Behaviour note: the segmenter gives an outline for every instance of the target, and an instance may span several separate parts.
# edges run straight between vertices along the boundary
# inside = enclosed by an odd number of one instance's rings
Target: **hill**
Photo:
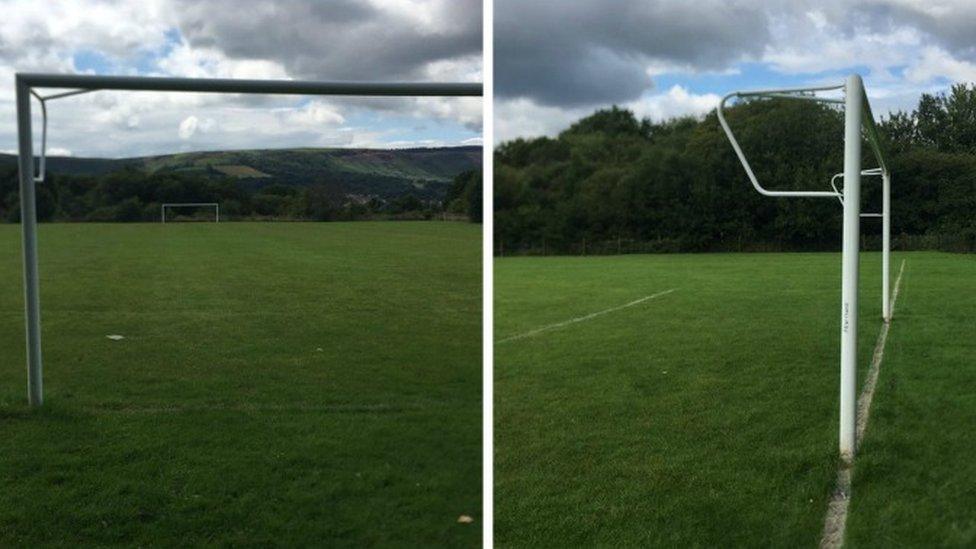
[[[47,179],[37,187],[37,210],[40,221],[77,221],[122,222],[159,221],[162,203],[219,202],[222,220],[302,220],[429,219],[436,215],[481,220],[481,147],[394,149],[290,149],[196,152],[158,156],[116,159],[49,157]],[[19,194],[16,156],[0,154],[0,221],[19,222]],[[184,209],[183,218],[206,218],[210,213]]]
[[[52,174],[75,176],[102,176],[130,169],[152,174],[168,172],[206,176],[216,179],[233,177],[244,187],[252,190],[273,185],[290,185],[302,187],[327,183],[346,195],[373,196],[383,199],[392,199],[410,194],[422,199],[443,200],[453,179],[460,173],[478,168],[481,163],[482,147],[458,147],[398,149],[273,149],[195,152],[156,156],[114,159],[50,156],[47,160],[48,169]],[[16,167],[16,155],[1,154],[0,170]]]

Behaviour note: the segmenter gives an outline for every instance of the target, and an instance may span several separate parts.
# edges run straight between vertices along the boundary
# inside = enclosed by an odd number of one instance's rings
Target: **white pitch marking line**
[[[823,532],[819,545],[821,549],[839,549],[843,544],[851,489],[853,464],[842,464],[837,476],[836,487],[826,513]],[[856,432],[856,447],[860,446],[866,429],[873,397],[884,352],[887,337],[891,322],[890,320],[882,325],[874,351],[867,379],[858,401]],[[892,318],[899,291],[900,283],[906,262],[903,258],[895,284],[891,304]]]
[[[650,295],[649,295],[622,305],[574,318],[568,320],[534,329],[530,331],[496,340],[496,344],[499,344],[526,338],[531,337],[543,332],[563,327],[572,324],[585,321],[606,314],[634,306],[649,300],[666,295],[676,290],[676,288],[671,289]]]

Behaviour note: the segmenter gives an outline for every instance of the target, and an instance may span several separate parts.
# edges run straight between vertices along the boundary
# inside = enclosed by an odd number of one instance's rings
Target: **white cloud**
[[[925,39],[922,33],[914,28],[903,26],[881,32],[863,28],[856,28],[846,34],[843,29],[827,22],[822,13],[816,12],[812,22],[809,13],[798,16],[794,14],[772,18],[772,39],[760,59],[774,70],[786,74],[806,74],[864,66],[876,71],[904,62],[911,57]]]
[[[284,123],[289,125],[307,127],[335,126],[345,124],[345,118],[335,107],[320,101],[312,101],[303,107],[296,109],[292,108],[279,110],[280,113],[284,115]]]
[[[715,94],[705,94],[699,95],[691,93],[685,88],[678,85],[674,85],[664,93],[646,95],[640,99],[627,105],[639,118],[649,118],[655,121],[660,121],[680,116],[695,115],[701,115],[715,108],[720,100],[719,96]]]
[[[174,13],[169,2],[162,0],[141,0],[137,2],[114,2],[105,0],[40,2],[35,0],[4,0],[0,5],[0,10],[3,14],[3,23],[0,27],[0,42],[9,50],[19,52],[19,57],[28,58],[38,53],[45,54],[58,50],[96,49],[111,56],[127,57],[146,50],[160,47],[165,41],[165,31],[174,24]]]
[[[447,82],[477,82],[482,80],[481,59],[481,55],[472,55],[451,59],[439,60],[427,64],[424,69],[424,80]]]
[[[551,137],[567,127],[578,118],[587,114],[587,110],[555,107],[540,105],[528,98],[521,98],[505,100],[496,98],[494,108],[494,135],[497,142],[503,142],[519,137],[529,138],[547,135]]]
[[[528,99],[521,98],[513,100],[496,101],[495,112],[495,135],[497,143],[520,137],[554,136],[579,119],[592,113],[597,107],[591,108],[587,107],[570,109],[539,105]],[[715,107],[721,98],[716,94],[695,94],[680,86],[676,85],[661,93],[649,93],[634,101],[621,106],[633,111],[638,118],[649,118],[654,121],[661,121],[680,116],[704,114]]]
[[[947,82],[976,82],[976,45],[971,30],[976,23],[976,2],[969,0],[748,0],[722,3],[753,14],[752,21],[761,23],[760,28],[739,37],[759,48],[729,49],[735,55],[700,57],[682,54],[702,46],[703,38],[729,26],[729,20],[715,17],[707,2],[700,2],[690,11],[699,18],[691,26],[713,27],[711,31],[687,32],[672,37],[666,44],[644,41],[635,49],[629,36],[617,36],[630,26],[623,15],[607,16],[600,0],[578,0],[565,7],[553,2],[535,4],[525,10],[541,30],[566,17],[559,10],[587,14],[588,25],[571,27],[571,43],[577,45],[595,41],[607,48],[609,58],[631,51],[629,59],[643,59],[641,75],[657,85],[663,76],[681,86],[658,91],[645,83],[640,98],[623,103],[638,114],[657,119],[684,114],[699,114],[713,107],[722,90],[774,87],[784,80],[813,85],[838,82],[844,74],[856,70],[864,76],[876,117],[894,110],[912,110],[921,94],[945,92]],[[496,65],[495,82],[508,82],[512,87],[533,79],[549,82],[553,95],[572,96],[567,90],[582,86],[576,82],[610,83],[606,97],[628,86],[627,77],[597,78],[609,70],[604,63],[589,67],[586,59],[567,55],[565,48],[527,50],[524,56],[510,55],[513,61]],[[547,102],[565,108],[551,108],[529,100],[496,100],[496,135],[500,142],[518,136],[551,135],[598,108],[608,106],[612,98],[587,102]],[[507,18],[508,34],[495,33],[496,39],[510,49],[510,43],[548,43],[543,31],[527,33],[522,22],[527,16],[515,10]],[[648,34],[671,32],[666,15],[656,12],[645,26]],[[550,75],[550,69],[556,65],[568,67],[559,74],[580,72],[575,81]],[[689,90],[708,85],[709,94],[696,95]],[[655,2],[639,2],[643,10]],[[609,16],[613,24],[600,25]]]
[[[158,66],[166,74],[178,75],[199,78],[232,78],[255,79],[288,79],[288,74],[280,63],[264,59],[231,59],[217,48],[192,48],[185,40],[171,49],[168,54],[158,61]]]
[[[389,13],[394,16],[403,18],[411,22],[415,27],[428,34],[442,33],[450,30],[452,22],[438,16],[445,11],[445,6],[454,0],[369,0],[372,4],[381,10]]]
[[[825,29],[828,23],[827,18],[823,12],[818,10],[807,11],[805,15],[814,26],[817,30],[821,30]]]
[[[192,137],[196,131],[199,124],[199,122],[196,116],[189,116],[182,121],[179,126],[178,133],[180,138],[185,140]]]
[[[414,117],[419,118],[435,118],[443,120],[454,120],[474,131],[480,131],[482,122],[482,100],[475,98],[431,98],[413,98],[415,105]]]
[[[926,83],[939,78],[947,78],[954,81],[963,81],[972,82],[976,81],[976,64],[954,58],[949,52],[934,46],[929,46],[921,49],[921,54],[914,64],[905,71],[905,77],[912,83]]]
[[[467,44],[453,49],[451,41],[440,36],[461,19],[470,27],[472,1],[461,4],[452,0],[377,0],[371,5],[351,0],[341,8],[361,19],[356,24],[372,31],[338,36],[320,31],[327,24],[343,25],[339,11],[310,0],[297,0],[287,9],[271,2],[245,7],[214,2],[171,0],[76,0],[69,2],[39,2],[35,0],[0,0],[0,120],[14,121],[14,72],[81,73],[79,60],[105,66],[104,71],[114,73],[262,79],[329,78],[299,71],[327,53],[361,72],[361,79],[419,79],[442,80],[481,80],[481,60]],[[453,133],[480,129],[480,102],[460,99],[312,100],[291,96],[101,91],[49,103],[51,145],[82,156],[127,156],[164,153],[189,147],[214,149],[304,146],[348,146],[359,142],[381,147],[394,138],[390,132],[348,126],[351,119],[371,119],[388,128],[392,117],[423,120],[425,125]],[[373,55],[388,63],[403,53],[377,43],[379,31],[394,33],[388,39],[410,41],[412,68],[397,76],[375,72]],[[299,22],[293,27],[284,25],[276,36],[262,35],[267,19],[284,14]],[[0,149],[15,149],[16,129],[12,123],[0,124]],[[237,9],[241,13],[221,14],[227,24],[222,27],[203,25],[217,7]],[[347,48],[361,52],[358,57],[339,54]],[[34,103],[35,135],[41,121]],[[397,141],[410,132],[399,131]]]

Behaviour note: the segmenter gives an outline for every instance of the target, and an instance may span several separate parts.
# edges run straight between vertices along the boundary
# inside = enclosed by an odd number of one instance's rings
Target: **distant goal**
[[[165,203],[161,205],[161,223],[167,223],[167,213],[170,212],[170,221],[176,220],[173,216],[172,210],[177,209],[186,209],[203,210],[208,211],[212,209],[214,222],[220,222],[220,214],[219,203]]]

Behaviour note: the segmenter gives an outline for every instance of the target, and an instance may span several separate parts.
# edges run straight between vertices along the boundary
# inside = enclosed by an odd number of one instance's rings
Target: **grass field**
[[[375,223],[42,225],[39,235],[46,404],[39,413],[27,409],[19,225],[0,226],[0,403],[0,546],[76,545],[175,546],[217,545],[354,546],[372,545],[471,546],[480,542],[481,401],[480,227],[467,223]],[[457,524],[461,514],[475,517],[474,524]]]
[[[838,254],[706,254],[698,255],[518,258],[495,260],[496,540],[501,546],[749,546],[812,547],[818,544],[837,469],[840,259]],[[892,266],[908,260],[865,441],[856,465],[847,537],[849,546],[976,545],[976,456],[974,378],[976,258],[936,253],[895,253]],[[880,325],[880,257],[862,254],[858,377],[864,378]],[[521,338],[514,337],[675,288],[673,292],[638,304]]]

